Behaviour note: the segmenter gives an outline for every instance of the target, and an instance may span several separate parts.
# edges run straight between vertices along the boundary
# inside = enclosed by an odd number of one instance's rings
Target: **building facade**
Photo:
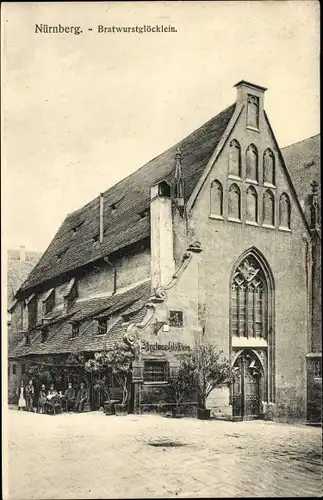
[[[179,358],[198,342],[210,342],[223,350],[240,374],[232,387],[214,390],[207,403],[217,414],[232,419],[262,418],[269,409],[278,420],[304,420],[307,414],[308,372],[308,356],[313,350],[313,303],[313,283],[317,264],[313,234],[314,219],[308,220],[264,109],[265,88],[241,80],[237,85],[237,101],[169,150],[162,154],[79,210],[68,216],[40,261],[16,294],[16,303],[11,312],[22,341],[9,353],[10,364],[16,364],[18,372],[25,365],[46,357],[81,352],[89,356],[119,341],[135,347],[136,357],[133,365],[131,399],[134,412],[166,403],[167,382],[179,365]],[[318,204],[312,194],[311,209]],[[316,344],[315,353],[321,352],[321,344]],[[320,238],[318,226],[314,236]]]

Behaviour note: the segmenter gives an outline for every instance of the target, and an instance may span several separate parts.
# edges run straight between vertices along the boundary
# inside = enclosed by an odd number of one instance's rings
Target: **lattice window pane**
[[[152,361],[146,361],[144,367],[144,381],[149,382],[163,382],[167,380],[167,366],[166,362]]]

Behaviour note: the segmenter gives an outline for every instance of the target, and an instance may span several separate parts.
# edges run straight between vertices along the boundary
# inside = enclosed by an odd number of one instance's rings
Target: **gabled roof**
[[[146,164],[138,170],[103,193],[104,201],[104,238],[102,243],[95,243],[93,238],[98,238],[99,232],[99,197],[73,213],[68,215],[39,262],[22,285],[21,290],[25,290],[36,285],[99,259],[131,244],[150,236],[150,216],[142,217],[142,213],[149,207],[150,199],[150,187],[163,180],[172,181],[175,164],[175,153],[179,147],[182,153],[183,173],[185,184],[185,198],[189,198],[198,180],[227,126],[234,112],[234,103],[180,142]]]

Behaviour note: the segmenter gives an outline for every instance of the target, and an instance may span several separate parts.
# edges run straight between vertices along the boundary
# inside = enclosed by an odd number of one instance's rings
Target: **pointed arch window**
[[[229,218],[237,220],[241,220],[241,195],[240,190],[237,184],[232,184],[229,189],[228,200],[228,214]]]
[[[234,337],[259,338],[263,338],[267,339],[268,321],[268,284],[264,273],[258,261],[252,255],[245,258],[242,262],[236,269],[233,275],[231,286],[231,335]]]
[[[258,176],[259,178],[258,171],[258,152],[256,147],[254,144],[250,144],[252,145],[249,145],[246,151],[246,177],[251,180],[257,181],[258,183]]]
[[[271,183],[269,184],[275,185],[275,157],[273,152],[269,149],[267,149],[264,153],[263,162],[264,182]]]
[[[287,228],[290,229],[291,221],[291,206],[289,197],[287,193],[283,193],[280,197],[279,204],[279,226],[283,228]]]
[[[211,208],[210,206],[211,214],[214,215],[223,217],[223,188],[221,182],[217,180],[214,180],[211,184]]]
[[[248,94],[248,99],[247,121],[248,126],[258,129],[259,127],[259,101],[258,97]]]
[[[275,199],[273,193],[268,189],[264,192],[263,197],[263,224],[265,225],[274,226],[275,224]]]
[[[234,139],[230,142],[229,147],[229,174],[234,176],[241,177],[241,149],[240,145],[238,141]]]
[[[249,186],[246,193],[246,220],[249,222],[257,223],[258,221],[258,197],[257,192],[254,186]]]

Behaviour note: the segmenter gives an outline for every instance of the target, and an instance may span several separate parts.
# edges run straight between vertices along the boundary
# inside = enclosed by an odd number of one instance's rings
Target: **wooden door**
[[[233,385],[233,415],[234,419],[243,420],[249,420],[259,418],[260,414],[260,388],[261,370],[259,364],[259,362],[256,357],[248,352],[243,352],[236,361],[234,368],[236,372],[236,376]]]

